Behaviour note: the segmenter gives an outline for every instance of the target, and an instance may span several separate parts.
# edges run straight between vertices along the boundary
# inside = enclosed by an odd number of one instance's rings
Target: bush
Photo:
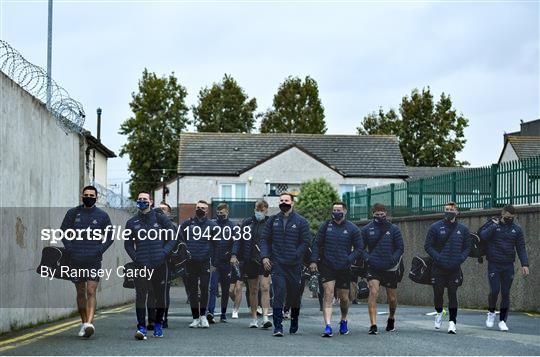
[[[320,179],[310,180],[301,184],[300,193],[298,197],[298,201],[295,206],[296,211],[308,220],[312,234],[316,234],[321,224],[327,220],[331,219],[332,204],[337,201],[339,201],[339,196],[337,192],[329,182],[322,178]]]

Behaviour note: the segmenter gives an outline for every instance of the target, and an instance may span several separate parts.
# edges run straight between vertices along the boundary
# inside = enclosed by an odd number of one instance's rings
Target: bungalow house
[[[393,136],[283,134],[206,133],[181,133],[178,160],[178,176],[160,185],[154,192],[155,201],[165,201],[172,206],[178,207],[181,220],[193,214],[195,203],[201,199],[214,203],[225,201],[233,205],[237,204],[236,215],[251,215],[254,200],[263,198],[268,201],[272,212],[277,210],[279,194],[283,192],[299,193],[301,183],[311,179],[323,178],[330,182],[341,196],[348,192],[354,193],[372,187],[403,182],[409,175],[403,160],[397,139]]]

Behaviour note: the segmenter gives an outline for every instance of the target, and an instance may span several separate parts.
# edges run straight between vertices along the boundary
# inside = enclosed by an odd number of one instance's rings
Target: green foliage
[[[230,75],[225,74],[221,83],[214,83],[211,88],[204,88],[200,90],[198,98],[198,104],[193,107],[194,124],[198,132],[218,132],[241,133],[249,133],[254,128],[255,118],[254,113],[257,107],[256,98],[249,99],[244,91]]]
[[[461,114],[457,114],[456,110],[452,108],[452,102],[450,96],[442,93],[438,102],[434,103],[430,88],[428,87],[421,92],[417,89],[412,90],[410,98],[407,96],[403,97],[399,110],[399,115],[391,108],[386,114],[382,108],[364,117],[361,127],[357,128],[359,134],[374,134],[395,135],[399,138],[401,152],[407,166],[425,166],[448,167],[469,165],[467,161],[460,161],[456,160],[456,154],[462,151],[466,142],[464,135],[464,130],[468,125],[468,119]]]
[[[130,107],[134,115],[122,123],[119,133],[128,136],[127,141],[120,151],[120,156],[128,155],[130,160],[129,169],[131,174],[130,187],[131,198],[135,198],[139,191],[145,191],[151,192],[158,184],[162,175],[162,169],[176,169],[177,165],[179,141],[181,131],[189,124],[188,111],[185,101],[187,94],[186,88],[179,84],[173,73],[167,77],[159,77],[154,73],[145,69],[138,85],[138,93],[132,93],[132,99]],[[175,176],[175,170],[165,172],[165,179]]]
[[[280,86],[273,100],[273,107],[264,113],[260,128],[260,133],[295,133],[318,134],[324,134],[327,130],[325,123],[324,108],[320,100],[317,82],[308,75],[303,81],[297,77],[289,77]]]
[[[318,231],[320,225],[325,221],[331,218],[332,206],[334,202],[339,201],[339,197],[337,192],[331,184],[326,180],[322,178],[307,181],[301,184],[300,193],[298,197],[298,201],[295,205],[295,209],[308,220],[313,235]]]

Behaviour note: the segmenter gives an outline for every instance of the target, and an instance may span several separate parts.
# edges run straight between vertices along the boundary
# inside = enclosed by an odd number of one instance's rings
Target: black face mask
[[[196,217],[200,219],[202,219],[206,214],[206,213],[203,209],[197,208],[195,212]]]
[[[502,219],[505,224],[509,224],[509,225],[513,223],[514,219],[515,218],[502,218]]]
[[[227,217],[227,215],[217,215],[217,220],[221,222],[222,222],[226,221]]]
[[[85,207],[89,208],[94,206],[96,202],[96,198],[94,197],[83,197],[82,200]]]
[[[284,213],[289,211],[291,209],[292,205],[287,203],[280,203],[279,205],[280,211]]]

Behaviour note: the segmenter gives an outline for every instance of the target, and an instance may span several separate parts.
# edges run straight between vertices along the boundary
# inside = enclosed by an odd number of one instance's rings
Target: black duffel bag
[[[362,278],[365,278],[367,274],[367,265],[364,260],[363,257],[358,257],[355,261],[351,266],[351,273],[356,276],[358,276]]]
[[[433,263],[433,259],[429,256],[425,257],[415,256],[412,260],[411,265],[411,269],[409,273],[409,278],[414,282],[420,284],[424,284],[431,285],[431,272]]]
[[[136,268],[136,264],[134,262],[130,262],[130,263],[125,264],[123,269],[124,271],[124,276],[123,287],[126,288],[130,289],[134,289],[135,287],[134,269]]]
[[[171,271],[171,280],[185,275],[186,273],[185,268],[188,261],[191,260],[191,254],[187,247],[187,246],[184,242],[180,242],[175,248],[172,252],[169,258],[169,263]]]
[[[71,280],[68,273],[66,276],[62,276],[61,271],[61,267],[65,266],[69,267],[70,263],[69,255],[66,249],[62,247],[44,247],[42,251],[42,255],[40,263],[36,270],[36,272],[42,276],[42,267],[47,267],[46,272],[46,276],[50,278],[50,272],[53,271],[53,277],[59,279],[67,280]]]
[[[367,282],[364,278],[357,282],[359,283],[357,284],[358,288],[357,295],[357,299],[367,299],[369,296],[369,287]]]

